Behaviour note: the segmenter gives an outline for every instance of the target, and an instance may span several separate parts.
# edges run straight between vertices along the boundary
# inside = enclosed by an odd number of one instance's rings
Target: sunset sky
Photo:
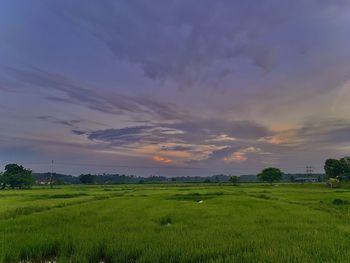
[[[243,174],[256,173],[268,166],[278,167],[287,172],[303,172],[308,164],[318,172],[322,171],[324,160],[330,157],[338,158],[350,154],[350,1],[302,0],[289,1],[178,0],[126,0],[122,1],[60,0],[0,0],[0,165],[14,161],[39,172],[50,171],[50,160],[55,160],[55,171],[74,174],[119,172],[128,174],[178,176],[182,175]]]

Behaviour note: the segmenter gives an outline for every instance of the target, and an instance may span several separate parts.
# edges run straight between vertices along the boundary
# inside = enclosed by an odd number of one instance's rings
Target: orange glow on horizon
[[[152,159],[155,161],[164,163],[165,164],[169,164],[173,162],[172,160],[158,155],[154,155]]]
[[[247,160],[248,159],[244,154],[244,153],[237,151],[238,152],[234,152],[231,156],[227,157],[226,156],[223,160],[226,162],[242,162]]]

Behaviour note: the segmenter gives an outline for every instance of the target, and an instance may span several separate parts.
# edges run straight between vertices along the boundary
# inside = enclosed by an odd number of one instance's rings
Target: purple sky
[[[67,0],[46,1],[1,0],[0,8],[0,163],[17,162],[38,171],[49,171],[51,158],[56,161],[55,171],[76,174],[86,172],[99,173],[119,172],[140,175],[206,175],[221,173],[242,174],[255,173],[267,166],[277,166],[288,172],[303,172],[308,164],[314,166],[316,171],[321,171],[326,158],[350,155],[350,2],[346,0],[245,1],[219,0],[154,0],[150,1],[126,0],[115,1]]]

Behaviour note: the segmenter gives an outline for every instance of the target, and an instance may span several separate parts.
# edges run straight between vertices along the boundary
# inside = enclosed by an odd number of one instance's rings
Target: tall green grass
[[[0,191],[0,262],[43,262],[53,260],[60,262],[258,262],[348,262],[350,254],[349,246],[350,236],[350,192],[346,190],[336,190],[328,189],[321,185],[305,185],[268,186],[256,185],[227,186],[207,185],[185,185],[174,186],[156,185],[101,187],[65,187],[58,189],[37,189],[22,191]]]

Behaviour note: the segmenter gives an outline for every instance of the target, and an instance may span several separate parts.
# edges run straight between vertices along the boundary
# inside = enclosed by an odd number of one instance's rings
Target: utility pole
[[[54,160],[52,160],[51,163],[51,168],[50,183],[50,188],[53,188],[53,168]]]
[[[311,166],[306,166],[306,174],[309,176],[311,176],[313,172],[313,167]]]

